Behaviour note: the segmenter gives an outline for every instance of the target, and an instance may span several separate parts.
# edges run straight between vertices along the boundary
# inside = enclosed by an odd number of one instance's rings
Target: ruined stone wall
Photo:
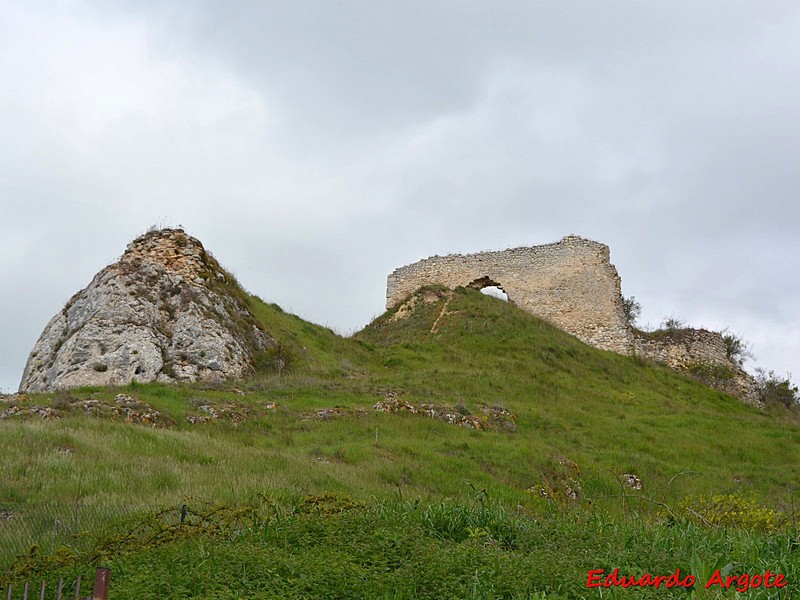
[[[144,235],[129,243],[119,262],[137,265],[143,262],[148,262],[159,265],[180,276],[188,283],[202,284],[203,280],[199,277],[200,273],[208,270],[205,260],[205,251],[199,241],[185,234],[184,230],[164,228]]]
[[[680,329],[673,332],[667,331],[659,331],[652,333],[637,333],[634,337],[634,348],[636,353],[679,370],[689,370],[698,364],[715,365],[729,368],[732,364],[727,356],[725,344],[720,334],[702,329]]]
[[[440,284],[448,287],[469,286],[481,288],[491,284],[501,288],[515,305],[550,322],[595,347],[625,354],[630,352],[633,340],[623,313],[619,274],[610,262],[609,247],[603,244],[575,236],[567,236],[558,242],[539,246],[514,248],[510,250],[462,255],[435,256],[395,270],[387,278],[387,309],[395,306],[423,285]]]
[[[387,308],[393,308],[423,285],[439,284],[452,288],[459,286],[480,288],[496,285],[507,294],[509,301],[532,314],[548,321],[592,346],[626,355],[633,354],[661,363],[697,378],[714,387],[752,404],[759,404],[755,380],[727,356],[725,344],[720,333],[693,329],[647,334],[630,329],[624,315],[619,274],[610,262],[610,252],[606,245],[575,236],[568,236],[557,242],[539,246],[514,248],[509,250],[462,255],[435,256],[397,269],[387,277]]]
[[[633,351],[638,355],[664,364],[676,370],[690,374],[716,389],[731,394],[753,405],[758,405],[760,401],[755,380],[738,365],[728,357],[726,345],[720,333],[701,329],[681,329],[673,331],[659,331],[651,333],[633,332]]]

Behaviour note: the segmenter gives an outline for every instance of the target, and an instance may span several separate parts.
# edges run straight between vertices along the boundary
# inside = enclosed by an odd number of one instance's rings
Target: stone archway
[[[486,295],[511,303],[512,303],[506,291],[502,285],[488,276],[484,276],[474,280],[465,287],[479,290]]]

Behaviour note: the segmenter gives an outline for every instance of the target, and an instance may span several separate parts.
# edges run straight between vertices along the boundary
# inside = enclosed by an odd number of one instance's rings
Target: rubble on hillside
[[[13,405],[7,409],[0,411],[0,419],[6,419],[11,417],[34,416],[47,420],[60,418],[59,412],[51,407],[34,405],[29,407],[24,407],[17,405]]]
[[[79,411],[92,416],[104,416],[153,427],[170,427],[175,425],[175,421],[170,417],[164,414],[145,403],[125,394],[117,394],[112,404],[98,398],[77,398],[67,395],[60,397],[56,397],[56,406],[42,406],[38,405],[26,406],[20,403],[26,399],[24,395],[17,395],[10,407],[0,412],[0,419],[5,419],[13,417],[38,417],[45,420],[58,419],[73,412]]]
[[[474,414],[461,403],[454,406],[443,406],[426,403],[415,404],[408,401],[399,399],[395,394],[389,393],[381,400],[375,403],[373,407],[375,411],[390,413],[407,412],[411,414],[419,414],[426,417],[444,421],[451,424],[471,428],[477,430],[497,430],[516,431],[516,416],[506,409],[500,406],[478,405],[479,414]]]
[[[122,417],[127,422],[143,424],[149,425],[155,427],[167,427],[175,425],[175,421],[147,404],[124,394],[118,394],[115,398],[115,405],[112,410],[113,417]]]
[[[201,414],[190,414],[186,416],[186,420],[191,424],[203,424],[218,421],[224,421],[232,423],[234,426],[245,421],[253,417],[253,406],[230,402],[220,406],[216,406],[206,402],[199,405],[200,399],[195,399],[193,403],[198,404],[197,409]],[[277,408],[276,402],[267,402],[262,406],[267,412]]]
[[[461,403],[454,406],[425,403],[416,404],[409,401],[400,399],[395,392],[385,392],[381,400],[377,401],[373,406],[374,411],[394,414],[407,413],[443,421],[450,424],[466,427],[477,430],[496,431],[516,431],[516,416],[503,407],[497,406],[479,405],[477,414],[474,414]],[[369,414],[368,410],[362,407],[351,408],[339,406],[318,409],[310,413],[302,413],[300,418],[327,421],[335,418],[350,417],[362,417]]]

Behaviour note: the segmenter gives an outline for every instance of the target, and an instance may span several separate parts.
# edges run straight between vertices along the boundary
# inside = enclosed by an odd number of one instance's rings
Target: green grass
[[[61,576],[68,580],[91,574],[93,565],[103,563],[111,566],[113,597],[117,600],[141,600],[161,598],[508,598],[520,599],[623,598],[791,598],[785,593],[767,594],[763,588],[743,596],[732,589],[703,589],[716,568],[737,577],[772,570],[795,583],[800,575],[795,538],[786,532],[758,536],[748,532],[701,529],[690,524],[649,524],[576,507],[567,512],[534,517],[510,511],[480,491],[463,502],[444,501],[428,504],[395,500],[358,503],[339,496],[310,497],[292,504],[278,503],[264,495],[254,507],[201,506],[189,510],[186,522],[180,525],[177,510],[143,515],[119,523],[80,552],[67,550],[45,561],[30,560],[18,566],[18,576],[41,571],[52,584]],[[621,575],[669,575],[680,569],[684,577],[692,573],[698,581],[691,589],[587,589],[588,571],[601,569],[607,574],[618,568]]]
[[[349,339],[251,297],[254,315],[280,344],[279,355],[267,356],[252,379],[213,385],[134,385],[118,389],[93,388],[24,397],[19,406],[54,406],[61,418],[16,417],[0,420],[0,510],[14,515],[0,522],[0,571],[36,543],[43,555],[115,517],[154,506],[180,506],[187,497],[235,506],[254,505],[264,496],[296,508],[305,496],[337,493],[365,506],[341,519],[356,529],[368,526],[358,519],[389,519],[373,524],[437,563],[416,588],[410,572],[363,592],[369,597],[420,597],[431,581],[445,581],[452,591],[437,597],[534,597],[533,592],[547,592],[547,597],[576,597],[576,587],[559,590],[553,582],[559,578],[577,587],[589,564],[630,566],[653,564],[671,571],[687,554],[667,554],[656,564],[644,553],[662,537],[678,548],[665,524],[678,523],[673,535],[759,548],[793,527],[794,486],[800,478],[800,419],[790,409],[762,412],[666,368],[593,348],[509,304],[471,290],[425,290],[404,319],[389,312]],[[550,555],[537,554],[535,544],[505,551],[477,540],[428,538],[423,525],[408,541],[400,524],[406,501],[418,501],[417,511],[446,502],[462,505],[474,490],[487,489],[494,507],[541,527],[570,528],[574,517],[588,529],[584,539],[575,528]],[[191,589],[190,580],[210,581],[218,577],[189,570],[195,564],[243,565],[252,574],[278,542],[261,532],[210,540],[180,539],[119,558],[124,588],[148,572],[159,574],[173,566]],[[697,532],[690,510],[704,497],[738,492],[776,513],[780,533]],[[417,414],[376,412],[372,405],[386,398],[479,414],[482,406],[500,406],[514,414],[516,429],[478,431]],[[165,427],[152,427],[110,415],[117,393],[125,393],[161,412]],[[356,537],[339,558],[349,565],[361,546],[375,552],[375,540]],[[234,597],[212,586],[162,597]],[[628,531],[630,553],[605,538],[608,528]],[[207,415],[207,405],[224,415],[208,423],[190,424],[186,418]],[[335,544],[321,544],[320,561],[339,561]],[[253,595],[224,578],[219,586],[240,590],[242,597],[271,597],[260,587]],[[621,481],[624,474],[636,474],[644,489],[632,490]],[[375,573],[360,566],[352,571],[353,581],[374,578]],[[344,534],[324,519],[307,527],[334,528],[325,540]],[[489,561],[500,570],[476,574],[472,565]],[[88,399],[107,407],[84,411],[77,403]],[[200,555],[210,543],[219,554],[203,563]],[[780,558],[796,570],[797,552]],[[284,558],[299,565],[307,558],[294,552]],[[321,573],[312,586],[334,585]],[[285,597],[303,597],[299,582]],[[773,555],[754,552],[753,560],[771,561]],[[54,534],[55,519],[72,526]],[[459,573],[457,586],[443,571]],[[194,558],[185,564],[175,558],[183,553]],[[321,409],[331,410],[329,419],[318,418]],[[549,562],[548,570],[527,562]],[[717,560],[710,552],[697,560]],[[400,595],[386,595],[393,584]]]

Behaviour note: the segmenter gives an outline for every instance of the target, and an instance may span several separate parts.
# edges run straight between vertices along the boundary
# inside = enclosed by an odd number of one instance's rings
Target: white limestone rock
[[[50,320],[32,351],[23,374],[20,392],[43,392],[80,386],[123,385],[129,382],[219,380],[242,377],[252,369],[254,355],[275,344],[248,309],[244,293],[235,281],[204,249],[201,243],[180,230],[164,229],[146,234],[133,241],[119,261],[101,270],[87,287],[73,296],[62,310]]]

